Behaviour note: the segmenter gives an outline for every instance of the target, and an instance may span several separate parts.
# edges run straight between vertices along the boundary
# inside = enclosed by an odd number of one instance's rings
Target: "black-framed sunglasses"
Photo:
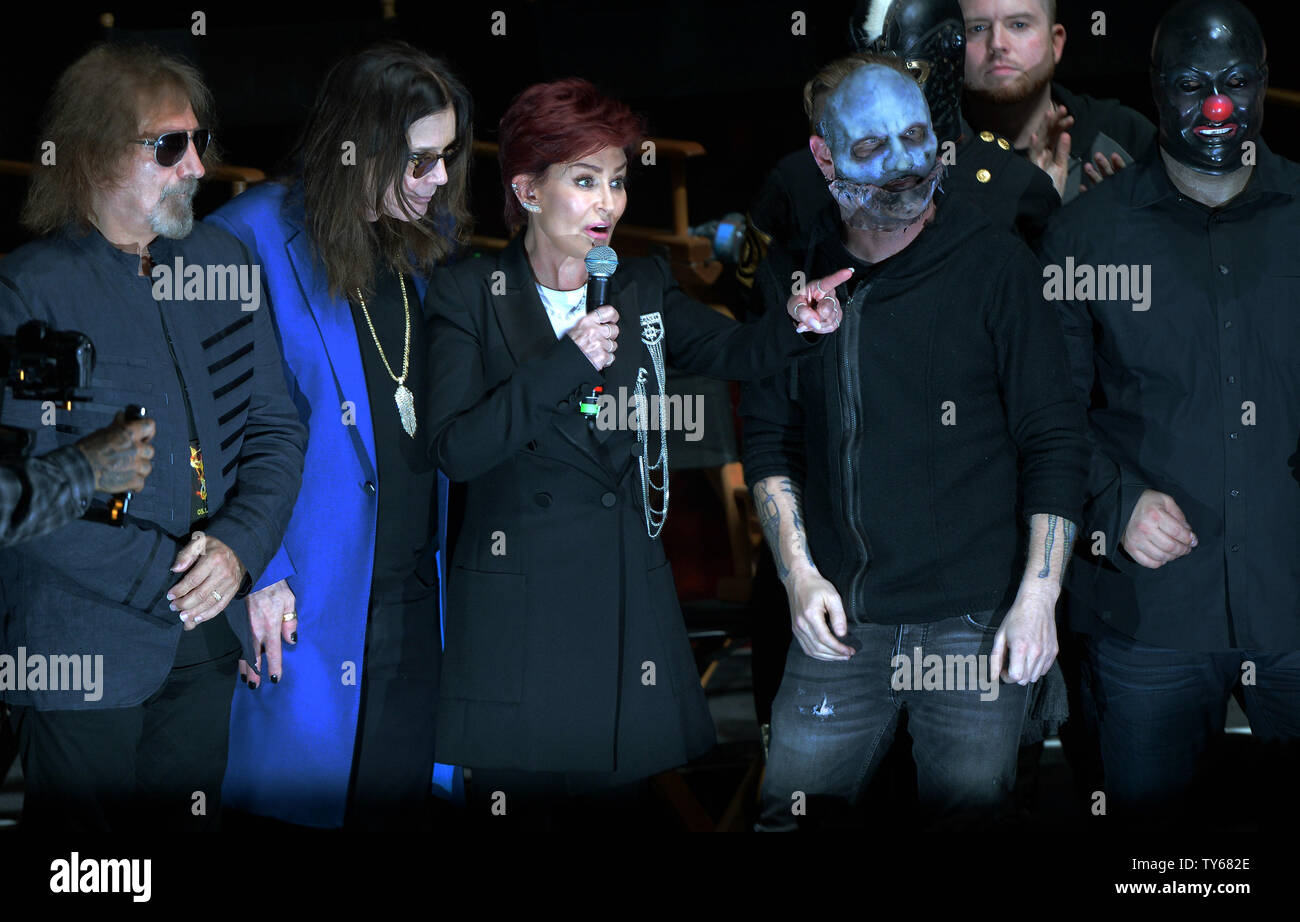
[[[459,147],[452,146],[440,153],[424,152],[409,154],[407,159],[412,165],[412,178],[419,179],[426,175],[435,168],[439,160],[446,160],[448,164],[458,155]]]
[[[196,129],[191,132],[187,131],[175,131],[163,133],[155,139],[136,139],[135,143],[142,144],[153,148],[155,159],[158,165],[165,168],[173,167],[184,157],[192,136],[196,154],[201,160],[212,138],[212,131],[205,129]]]

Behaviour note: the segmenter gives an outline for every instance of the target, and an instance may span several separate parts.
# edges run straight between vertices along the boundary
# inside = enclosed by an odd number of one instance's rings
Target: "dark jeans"
[[[138,831],[213,830],[219,825],[221,788],[226,766],[230,710],[240,652],[236,651],[213,661],[172,669],[162,687],[139,706],[86,710],[43,710],[14,705],[11,717],[18,737],[24,776],[23,828],[45,832],[69,833]]]
[[[1172,650],[1144,644],[1101,624],[1089,639],[1086,663],[1097,706],[1108,813],[1140,820],[1164,820],[1182,814],[1192,823],[1204,810],[1185,810],[1193,793],[1214,797],[1214,792],[1200,790],[1207,778],[1208,757],[1223,739],[1228,698],[1237,689],[1255,741],[1261,743],[1272,779],[1255,778],[1254,785],[1269,785],[1266,803],[1271,814],[1296,814],[1295,773],[1300,732],[1300,652],[1268,653],[1243,649],[1209,653]],[[1243,663],[1254,663],[1254,683],[1243,684]]]
[[[763,806],[757,829],[769,831],[844,826],[892,742],[901,715],[906,708],[921,807],[931,819],[945,822],[992,818],[1003,808],[1014,783],[1019,742],[1028,698],[1028,687],[996,681],[996,693],[982,691],[970,664],[978,666],[978,677],[985,678],[995,630],[986,625],[990,612],[910,625],[851,625],[847,643],[858,651],[848,662],[819,661],[806,655],[797,641],[790,645],[784,679],[773,707],[771,748],[762,794]],[[919,646],[923,668],[929,656],[953,657],[954,667],[937,674],[923,669],[920,684],[911,665]],[[908,665],[893,665],[896,654],[907,657]],[[940,688],[925,678],[934,675]]]

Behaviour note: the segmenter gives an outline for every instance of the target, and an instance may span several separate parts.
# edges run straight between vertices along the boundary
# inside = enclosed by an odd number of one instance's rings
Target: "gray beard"
[[[192,232],[194,220],[193,207],[193,196],[197,188],[197,181],[192,179],[165,189],[158,204],[149,214],[149,224],[152,231],[165,238],[176,239],[186,238]]]
[[[834,180],[827,187],[839,207],[844,224],[853,229],[877,231],[899,231],[919,221],[929,205],[946,168],[942,161],[937,161],[934,167],[921,182],[910,188],[897,191],[891,191],[869,183],[859,183],[846,180]]]

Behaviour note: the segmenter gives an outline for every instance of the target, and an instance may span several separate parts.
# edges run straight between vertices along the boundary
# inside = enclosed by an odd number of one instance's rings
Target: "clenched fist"
[[[1153,569],[1189,553],[1197,544],[1197,538],[1183,513],[1171,496],[1149,489],[1143,492],[1134,508],[1122,540],[1123,548],[1141,565]]]

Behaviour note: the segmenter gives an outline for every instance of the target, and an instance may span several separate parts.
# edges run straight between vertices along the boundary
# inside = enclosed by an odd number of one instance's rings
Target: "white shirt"
[[[538,283],[537,289],[557,338],[563,336],[575,325],[585,312],[586,300],[586,285],[571,291],[556,290],[545,287]]]

